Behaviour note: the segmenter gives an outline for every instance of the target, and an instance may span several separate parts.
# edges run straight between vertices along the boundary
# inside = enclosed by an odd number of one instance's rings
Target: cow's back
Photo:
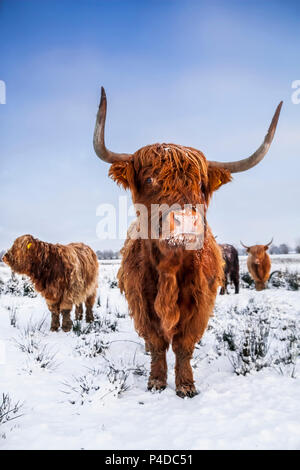
[[[68,245],[58,245],[58,252],[62,259],[66,270],[69,274],[66,285],[66,291],[64,297],[70,298],[74,304],[83,302],[94,290],[98,282],[98,260],[94,251],[88,246],[82,243],[71,243]]]

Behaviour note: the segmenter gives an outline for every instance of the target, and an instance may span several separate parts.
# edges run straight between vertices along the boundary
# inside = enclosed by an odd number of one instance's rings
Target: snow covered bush
[[[129,389],[129,385],[127,383],[130,371],[125,369],[118,369],[114,367],[114,366],[110,364],[109,366],[109,370],[107,375],[109,382],[111,385],[111,387],[109,387],[108,393],[112,393],[114,397],[120,397],[123,393]]]
[[[5,284],[3,280],[0,278],[0,293],[1,295],[4,291],[4,288]]]
[[[7,282],[2,285],[1,290],[1,294],[10,294],[14,296],[26,296],[32,298],[36,297],[37,295],[32,284],[26,277],[22,276],[18,276],[13,273]]]
[[[129,390],[135,378],[144,377],[148,374],[144,364],[137,362],[136,352],[132,357],[120,358],[116,360],[112,358],[108,358],[102,354],[100,358],[102,362],[101,366],[97,368],[89,368],[85,374],[77,377],[73,376],[73,381],[63,383],[65,389],[61,391],[68,395],[68,402],[71,404],[83,405],[86,403],[98,402],[99,401],[104,402],[112,397],[116,399],[121,398],[125,392]]]
[[[251,315],[241,324],[229,323],[223,332],[222,337],[225,347],[229,352],[228,357],[233,366],[234,370],[237,375],[245,375],[252,370],[258,371],[269,364],[267,356],[269,349],[270,324],[268,319],[263,315],[259,315],[255,316]]]
[[[272,272],[267,287],[272,288],[280,288],[294,291],[300,289],[300,273],[292,271],[286,268],[285,270],[277,270]],[[240,272],[240,276],[241,288],[254,289],[254,282],[248,271]]]
[[[73,383],[69,383],[67,382],[63,383],[66,389],[61,391],[68,395],[68,402],[73,405],[77,404],[82,405],[86,402],[92,402],[92,395],[100,389],[100,384],[98,379],[102,372],[98,369],[89,369],[88,373],[84,375],[77,377],[73,377]]]
[[[96,400],[102,401],[108,396],[112,396],[119,399],[123,393],[129,389],[127,382],[129,371],[125,370],[117,369],[111,364],[110,364],[102,369],[89,369],[87,373],[78,377],[73,377],[73,383],[64,383],[65,388],[62,392],[68,395],[68,402],[71,404],[83,405],[86,403],[90,403]]]
[[[55,361],[56,353],[53,353],[49,345],[42,342],[42,338],[45,334],[45,317],[42,320],[35,322],[30,321],[25,327],[20,330],[18,338],[14,338],[15,345],[20,351],[26,354],[28,359],[36,364],[43,369],[54,370],[57,365]],[[31,369],[29,365],[28,371],[31,373]]]
[[[105,354],[105,351],[109,348],[109,343],[102,338],[103,334],[114,333],[118,331],[118,325],[117,320],[113,319],[108,316],[104,316],[100,318],[96,316],[94,322],[87,324],[81,321],[75,321],[73,325],[73,331],[75,335],[79,337],[79,340],[75,347],[75,351],[80,355],[86,357],[96,357],[101,354]]]
[[[95,321],[89,324],[85,324],[80,321],[75,321],[73,325],[73,331],[79,338],[79,340],[75,347],[75,351],[81,356],[88,357],[96,357],[101,354],[105,354],[105,351],[109,348],[109,343],[103,339],[102,335],[105,334],[118,331],[117,326],[117,321],[113,320],[112,322],[109,318],[104,318],[100,319],[95,319]]]
[[[253,288],[254,290],[254,281],[250,275],[248,271],[244,272],[241,272],[240,275],[240,283],[242,288]]]
[[[113,320],[107,317],[98,318],[96,317],[94,321],[90,323],[86,324],[82,321],[75,321],[73,324],[73,332],[78,336],[85,336],[92,333],[109,333],[118,331],[118,327],[117,320]]]
[[[231,306],[224,317],[224,312],[218,312],[211,322],[211,329],[215,336],[217,354],[227,356],[233,367],[234,372],[238,375],[245,375],[253,371],[259,371],[265,367],[277,367],[282,373],[286,371],[285,366],[293,365],[293,370],[292,375],[295,374],[297,357],[299,356],[300,340],[300,331],[299,322],[284,315],[272,303],[260,300],[255,300],[255,298],[250,298],[247,305],[242,308],[236,306]]]
[[[271,286],[277,288],[283,288],[289,290],[295,291],[300,289],[300,273],[296,272],[290,271],[286,269],[283,271],[279,270],[274,272],[271,276],[270,280],[269,281],[269,286]]]
[[[96,357],[99,355],[103,355],[109,347],[109,343],[103,340],[99,334],[96,333],[94,334],[82,336],[78,342],[75,347],[75,351],[81,356],[87,357],[91,358]]]

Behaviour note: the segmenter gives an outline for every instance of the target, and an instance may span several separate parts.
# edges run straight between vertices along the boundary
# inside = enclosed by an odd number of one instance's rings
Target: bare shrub
[[[18,418],[23,415],[20,414],[20,410],[23,405],[19,402],[13,403],[11,398],[8,393],[2,393],[2,397],[0,399],[0,425],[2,425],[7,422]]]
[[[43,369],[54,370],[58,365],[55,361],[56,353],[53,352],[48,344],[44,344],[41,338],[45,333],[45,318],[42,319],[35,322],[31,320],[29,322],[19,333],[19,337],[17,339],[13,339],[17,348],[21,351],[26,354],[28,358],[36,363],[39,367]]]

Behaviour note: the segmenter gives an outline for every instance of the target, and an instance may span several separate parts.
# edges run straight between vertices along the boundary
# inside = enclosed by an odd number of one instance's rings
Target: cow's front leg
[[[191,366],[190,361],[192,357],[194,349],[194,343],[188,344],[183,340],[182,336],[175,335],[173,339],[172,347],[176,357],[175,370],[175,375],[176,393],[180,398],[189,397],[191,398],[198,394],[194,384],[193,373]]]
[[[47,302],[48,307],[51,313],[51,325],[50,330],[52,331],[56,331],[59,329],[60,325],[60,321],[59,317],[60,313],[59,305],[57,304],[52,304]]]
[[[75,310],[75,318],[77,321],[81,321],[83,317],[83,306],[81,302],[80,304],[76,305]]]
[[[66,332],[70,331],[73,325],[70,314],[71,314],[71,309],[63,309],[62,311],[61,309],[62,317],[62,329],[65,333]]]
[[[155,335],[151,335],[151,337],[147,339],[146,343],[151,355],[151,370],[148,382],[148,390],[162,390],[166,388],[167,382],[167,369],[166,352],[168,348],[169,344],[164,339],[160,337]]]

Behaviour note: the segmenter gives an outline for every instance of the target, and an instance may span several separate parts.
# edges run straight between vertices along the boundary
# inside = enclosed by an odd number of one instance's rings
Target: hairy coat
[[[229,244],[219,244],[221,249],[224,262],[224,278],[223,285],[219,294],[223,295],[228,292],[227,287],[228,283],[233,283],[235,288],[235,293],[238,294],[239,292],[239,263],[238,252],[235,247]]]
[[[142,239],[132,239],[128,237],[122,250],[122,263],[118,274],[120,290],[124,292],[138,333],[144,338],[152,356],[152,367],[148,385],[151,388],[161,389],[166,386],[167,368],[165,354],[170,342],[176,355],[176,393],[181,396],[192,396],[196,393],[190,361],[193,353],[195,343],[201,339],[213,310],[214,303],[218,288],[222,284],[223,276],[222,257],[221,252],[206,222],[206,210],[213,191],[231,180],[230,171],[218,169],[209,169],[204,155],[198,150],[171,144],[156,144],[137,151],[130,162],[120,162],[112,164],[109,175],[125,188],[130,188],[134,203],[143,204],[148,208],[149,224],[150,229],[151,204],[201,204],[204,208],[205,231],[203,248],[198,250],[187,250],[180,243],[170,244],[168,240]]]
[[[60,312],[63,318],[62,327],[64,331],[69,331],[73,325],[70,316],[73,304],[76,306],[76,319],[82,319],[83,309],[82,302],[86,303],[86,321],[93,321],[92,308],[95,302],[98,279],[98,262],[96,254],[90,247],[81,243],[73,243],[66,245],[46,243],[37,239],[30,235],[25,235],[16,239],[13,245],[3,257],[3,261],[9,265],[13,271],[29,276],[35,288],[45,299],[52,316],[51,331],[58,330],[60,323],[59,318]]]
[[[267,252],[269,245],[254,245],[256,246],[247,247],[248,258],[247,259],[247,266],[250,274],[255,282],[255,287],[257,291],[265,289],[267,281],[269,280],[271,268],[271,260],[269,255]]]
[[[145,339],[147,349],[151,354],[151,370],[148,383],[148,389],[161,390],[166,387],[167,373],[166,351],[171,343],[176,356],[175,373],[176,393],[182,397],[193,397],[196,393],[190,361],[196,343],[202,337],[212,312],[217,290],[223,279],[223,263],[221,251],[212,234],[206,219],[207,208],[213,192],[231,180],[231,174],[248,170],[259,163],[265,156],[272,142],[283,102],[278,105],[263,143],[250,157],[230,162],[207,161],[202,152],[193,148],[172,144],[155,144],[144,147],[132,154],[113,152],[106,147],[104,138],[107,106],[106,92],[102,86],[93,140],[95,152],[101,160],[111,164],[109,174],[117,183],[130,190],[137,214],[137,220],[130,228],[122,253],[123,257],[118,275],[120,288],[125,294],[137,332]],[[170,231],[165,231],[165,222],[169,222]],[[165,209],[152,210],[163,205]],[[155,229],[154,237],[152,230],[154,223]]]

